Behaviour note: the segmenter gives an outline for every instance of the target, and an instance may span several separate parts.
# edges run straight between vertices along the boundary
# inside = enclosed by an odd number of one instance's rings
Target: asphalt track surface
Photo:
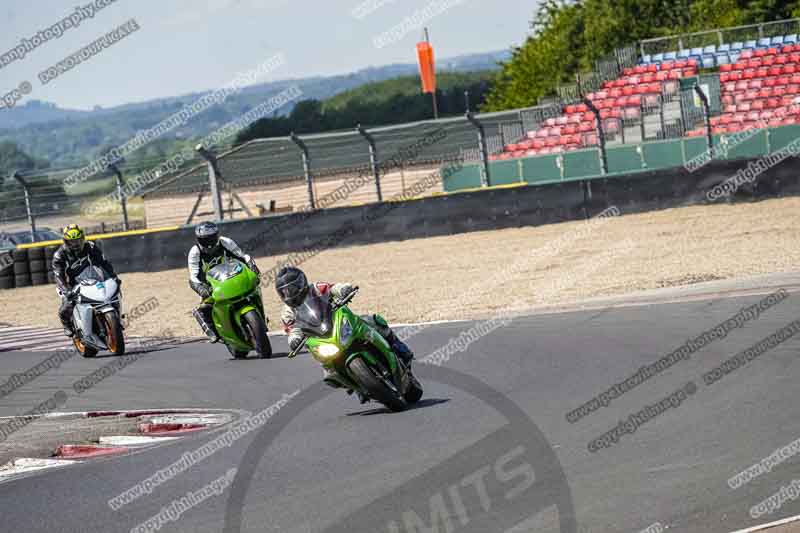
[[[794,294],[750,322],[574,424],[564,414],[684,343],[762,298],[752,296],[524,317],[474,343],[440,367],[417,365],[427,392],[419,407],[396,415],[336,391],[329,395],[320,383],[321,370],[307,354],[290,359],[233,361],[220,346],[190,344],[152,352],[79,397],[71,393],[71,384],[110,360],[75,358],[0,400],[0,417],[23,413],[63,388],[72,394],[62,410],[72,411],[182,407],[240,409],[255,413],[298,390],[302,391],[264,426],[120,510],[112,512],[106,501],[212,438],[198,435],[145,453],[93,462],[0,484],[0,532],[128,532],[174,500],[217,479],[234,466],[240,470],[232,486],[160,529],[185,532],[258,531],[302,532],[331,531],[387,532],[424,531],[453,531],[534,531],[637,532],[658,521],[672,531],[723,532],[800,514],[800,500],[786,502],[778,511],[757,521],[750,518],[748,509],[800,476],[800,455],[734,491],[727,486],[728,478],[800,437],[797,391],[799,334],[711,386],[703,384],[702,374],[800,316],[800,294]],[[590,454],[586,444],[634,412],[667,396],[691,380],[697,384],[697,392],[607,449]],[[429,353],[463,331],[470,323],[433,325],[409,341],[419,356]],[[45,353],[9,352],[0,357],[1,380],[44,359]],[[285,340],[273,338],[276,351],[285,354]],[[526,526],[511,530],[512,525],[530,518]]]

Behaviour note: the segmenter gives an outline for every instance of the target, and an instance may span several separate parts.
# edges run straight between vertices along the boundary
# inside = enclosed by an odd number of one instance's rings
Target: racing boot
[[[354,390],[350,388],[345,386],[339,381],[334,373],[330,372],[329,373],[326,368],[325,372],[326,374],[323,378],[323,382],[329,386],[333,388],[342,388],[346,389],[347,394],[351,395],[355,392],[357,392],[357,395],[361,404],[367,403],[369,401],[368,398],[359,391],[354,391]]]
[[[403,362],[409,369],[414,356],[414,355],[410,348],[402,341],[397,336],[382,316],[375,314],[373,318],[379,332],[386,340],[389,344],[392,350]]]

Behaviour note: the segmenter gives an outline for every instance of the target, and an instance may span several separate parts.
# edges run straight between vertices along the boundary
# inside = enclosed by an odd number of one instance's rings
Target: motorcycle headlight
[[[316,349],[317,353],[322,357],[332,357],[337,356],[340,351],[338,347],[332,344],[321,344]]]
[[[342,323],[340,327],[340,340],[341,344],[347,344],[349,341],[352,334],[352,326],[346,318]]]

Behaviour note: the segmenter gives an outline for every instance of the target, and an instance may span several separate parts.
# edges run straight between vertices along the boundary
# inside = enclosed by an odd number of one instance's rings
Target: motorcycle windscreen
[[[76,281],[82,285],[87,285],[94,284],[98,282],[102,282],[106,280],[110,277],[104,269],[95,265],[89,265],[76,276]]]
[[[228,261],[215,266],[207,271],[206,276],[219,282],[222,283],[240,274],[243,270],[243,265],[237,261]]]
[[[117,291],[118,286],[115,281],[110,280],[110,276],[105,270],[98,266],[92,265],[87,267],[76,276],[76,281],[80,287],[80,293],[83,297],[95,302],[101,303],[113,298]]]
[[[243,264],[238,261],[227,261],[211,268],[206,272],[206,276],[212,283],[214,290],[214,298],[219,301],[234,300],[244,297],[253,292],[257,284],[257,278],[253,276],[247,276],[243,275],[245,270]]]
[[[325,336],[331,333],[332,329],[332,323],[329,302],[327,298],[322,298],[311,290],[303,303],[295,309],[295,324],[305,332],[317,336]]]

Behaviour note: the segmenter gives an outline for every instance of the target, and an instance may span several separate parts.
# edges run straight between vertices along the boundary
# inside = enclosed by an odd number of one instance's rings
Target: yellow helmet
[[[75,252],[79,252],[83,249],[85,241],[85,232],[76,224],[71,224],[63,229],[63,241],[69,251]]]

